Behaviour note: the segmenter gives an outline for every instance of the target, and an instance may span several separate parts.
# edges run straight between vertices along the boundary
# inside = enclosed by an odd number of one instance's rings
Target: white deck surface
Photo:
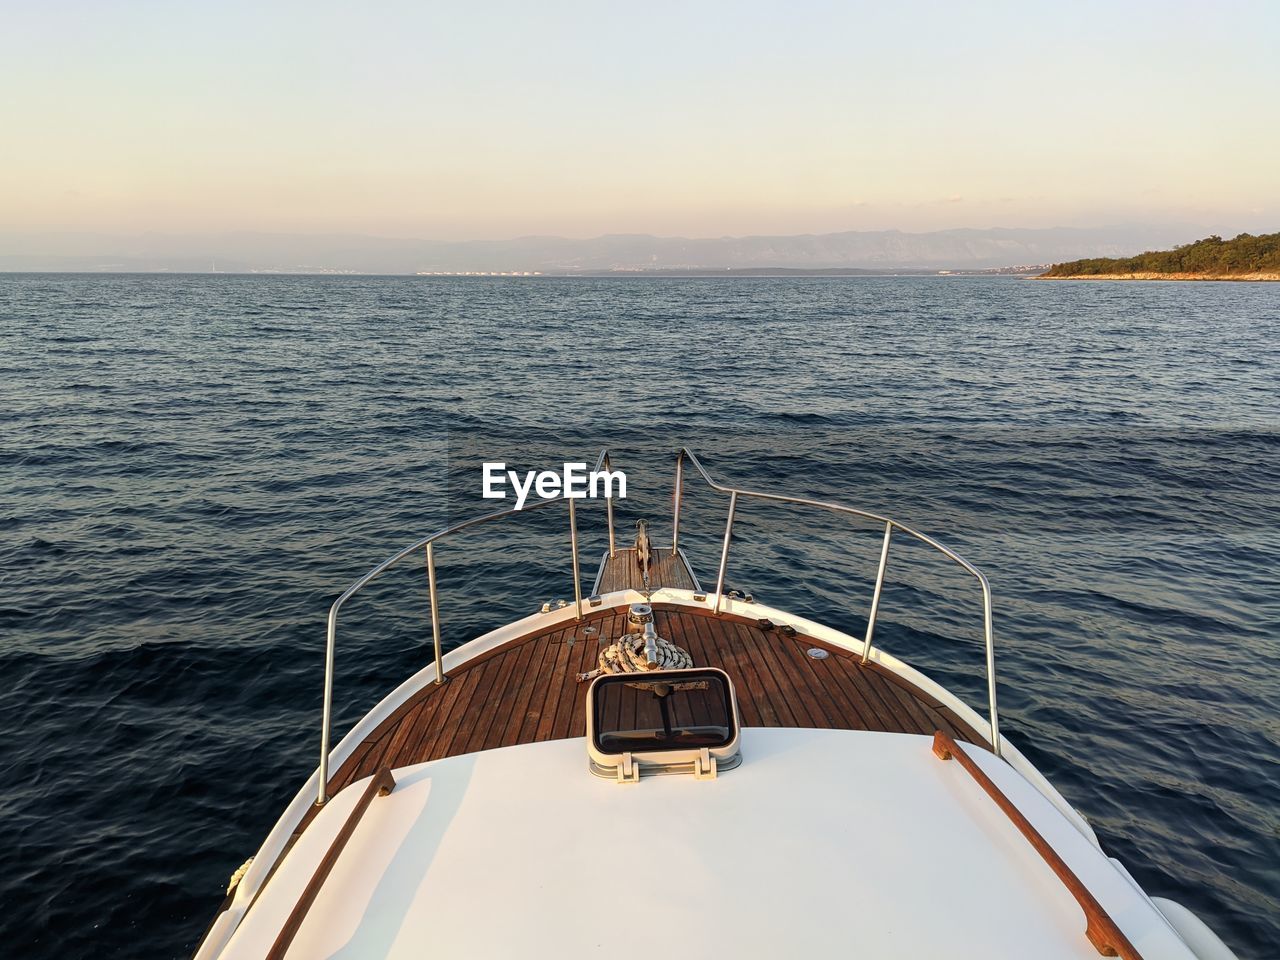
[[[373,802],[293,943],[289,958],[733,957],[992,958],[1096,958],[1076,902],[1022,836],[958,764],[935,759],[928,737],[835,730],[745,729],[742,766],[711,781],[668,775],[624,786],[590,776],[582,739],[542,742],[442,760],[397,771],[397,790]],[[978,749],[970,753],[1059,851],[1148,960],[1193,957],[1148,901],[1040,795],[1011,768]],[[364,785],[341,792],[306,830],[231,939],[224,956],[261,960]]]

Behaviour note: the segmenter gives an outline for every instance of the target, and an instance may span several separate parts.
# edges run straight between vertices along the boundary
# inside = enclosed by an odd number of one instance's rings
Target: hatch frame
[[[735,685],[725,670],[713,667],[691,667],[682,669],[599,675],[592,681],[586,696],[586,739],[590,769],[593,775],[623,783],[638,783],[642,775],[693,774],[695,779],[714,779],[719,772],[732,769],[741,763],[741,722]],[[610,686],[669,683],[673,686],[699,680],[714,680],[722,684],[728,707],[725,719],[730,726],[729,735],[717,744],[645,750],[612,751],[601,742],[596,715],[601,692]]]

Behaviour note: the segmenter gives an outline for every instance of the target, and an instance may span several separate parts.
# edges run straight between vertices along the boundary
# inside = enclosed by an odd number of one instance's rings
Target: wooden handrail
[[[1118,956],[1126,960],[1142,960],[1140,954],[1080,879],[1013,803],[974,761],[943,731],[939,730],[934,733],[933,753],[943,760],[956,759],[1008,817],[1039,854],[1077,901],[1084,911],[1087,923],[1085,935],[1102,956]]]
[[[384,767],[375,774],[331,844],[278,935],[267,956],[267,960],[283,960],[292,942],[327,878],[366,810],[376,796],[386,796],[394,789],[396,782],[390,770]]]

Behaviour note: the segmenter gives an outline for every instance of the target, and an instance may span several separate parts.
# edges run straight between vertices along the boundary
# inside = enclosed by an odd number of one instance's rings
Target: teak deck
[[[385,767],[391,768],[503,746],[585,735],[585,694],[589,684],[577,682],[576,674],[594,669],[601,647],[626,632],[625,609],[589,612],[584,620],[511,641],[454,670],[443,685],[428,685],[383,722],[330,777],[331,794]],[[657,633],[686,649],[696,665],[724,668],[735,684],[743,726],[819,727],[926,734],[941,730],[958,740],[985,745],[985,740],[955,714],[901,678],[844,650],[803,635],[788,637],[779,629],[763,629],[753,620],[699,609],[654,603]],[[818,660],[806,654],[813,646],[827,649],[829,657]]]
[[[613,557],[605,554],[592,593],[601,595],[627,589],[643,591],[645,587],[642,571],[636,558],[634,547],[616,549]],[[649,588],[654,591],[664,586],[695,591],[699,586],[682,553],[673,554],[669,546],[653,548],[649,577]]]

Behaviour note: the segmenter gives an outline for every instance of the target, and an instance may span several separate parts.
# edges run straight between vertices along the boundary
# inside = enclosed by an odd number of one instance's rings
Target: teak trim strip
[[[337,834],[278,935],[267,956],[267,960],[283,960],[292,942],[327,878],[371,802],[377,796],[386,796],[394,789],[396,782],[389,769],[384,767],[376,773]]]
[[[1127,960],[1143,960],[1137,950],[1079,878],[1005,794],[955,742],[948,734],[938,729],[934,734],[933,753],[943,760],[956,759],[1008,817],[1072,894],[1083,909],[1087,922],[1085,935],[1102,956],[1118,956]]]

